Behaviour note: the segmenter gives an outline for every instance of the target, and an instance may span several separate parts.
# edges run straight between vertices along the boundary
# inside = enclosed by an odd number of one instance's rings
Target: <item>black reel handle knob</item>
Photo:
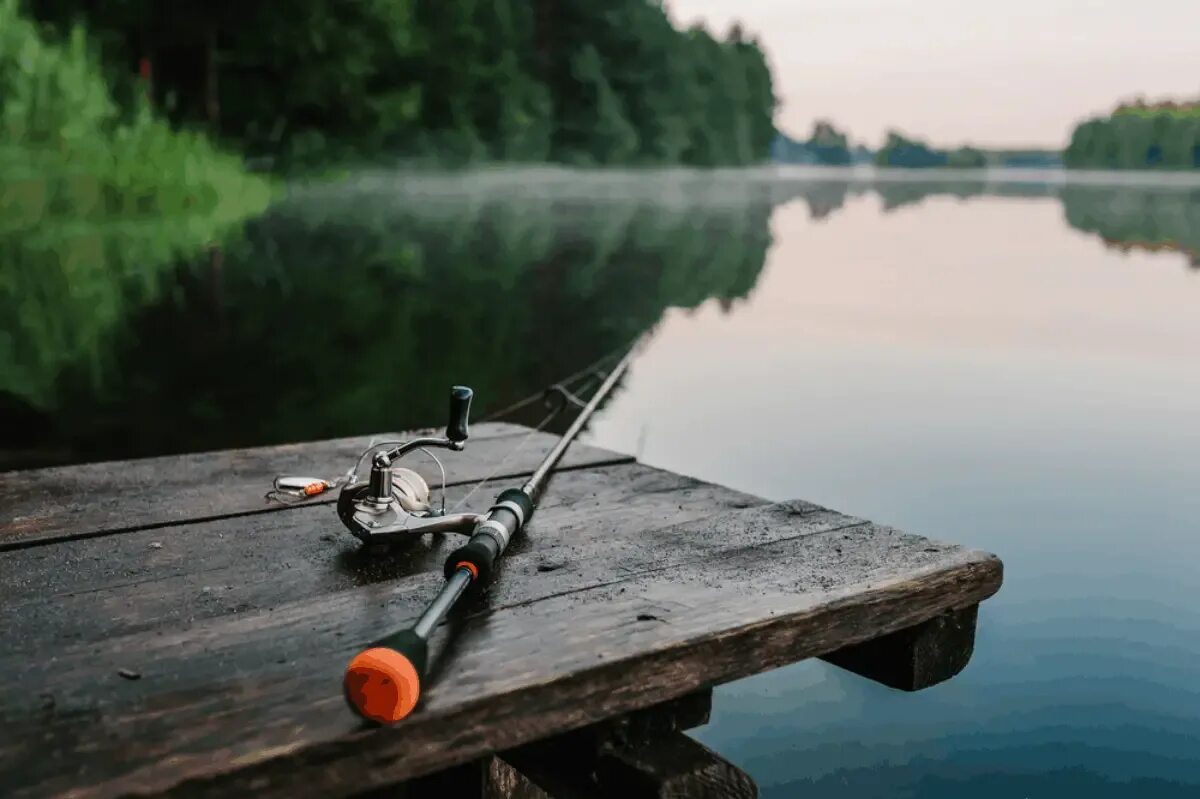
[[[450,393],[449,414],[449,420],[446,430],[446,437],[451,441],[458,443],[465,441],[469,437],[468,426],[470,407],[473,396],[473,390],[465,386],[453,386]]]

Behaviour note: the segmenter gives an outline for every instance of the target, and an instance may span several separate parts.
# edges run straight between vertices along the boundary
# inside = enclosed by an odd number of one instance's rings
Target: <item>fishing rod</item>
[[[364,719],[387,724],[400,721],[416,708],[428,667],[428,637],[469,588],[480,589],[493,579],[495,562],[505,550],[513,536],[529,522],[553,470],[604,399],[610,394],[633,359],[635,344],[607,374],[585,404],[559,383],[546,392],[559,400],[559,410],[571,403],[582,409],[522,487],[501,491],[486,514],[437,512],[428,504],[428,489],[417,473],[394,465],[405,453],[439,447],[461,452],[468,437],[468,417],[473,391],[460,385],[451,390],[449,423],[443,437],[421,437],[374,453],[369,480],[344,485],[338,499],[338,515],[346,526],[364,542],[386,542],[431,532],[453,532],[468,535],[468,542],[451,553],[445,562],[443,587],[412,626],[386,635],[355,655],[347,666],[342,683],[349,706]]]

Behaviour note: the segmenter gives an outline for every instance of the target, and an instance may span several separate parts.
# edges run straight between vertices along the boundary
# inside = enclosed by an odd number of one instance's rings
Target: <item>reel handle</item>
[[[410,628],[389,635],[356,655],[347,666],[343,681],[344,695],[351,709],[363,719],[382,724],[393,724],[407,717],[416,706],[420,697],[421,684],[427,674],[428,648],[426,641]]]
[[[449,414],[449,420],[446,430],[446,436],[451,442],[460,443],[466,441],[469,435],[468,426],[470,407],[473,396],[473,390],[465,386],[453,386],[450,391]]]

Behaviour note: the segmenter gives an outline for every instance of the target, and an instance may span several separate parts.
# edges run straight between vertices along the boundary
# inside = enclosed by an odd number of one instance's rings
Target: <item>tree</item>
[[[814,155],[816,162],[820,164],[831,165],[848,165],[851,161],[848,138],[830,122],[823,120],[818,120],[814,125],[812,133],[808,141],[808,146]]]
[[[946,153],[946,166],[954,168],[960,168],[977,169],[986,167],[987,161],[985,154],[979,149],[968,146],[964,146]]]
[[[736,165],[765,160],[775,135],[771,72],[759,45],[736,25],[722,42],[703,30],[676,31],[658,0],[532,0],[354,0],[296,0],[284,4],[259,0],[110,0],[27,0],[38,19],[64,30],[77,20],[85,21],[100,46],[111,81],[128,97],[147,92],[176,125],[202,127],[253,156],[275,156],[284,166],[365,156],[434,157],[442,161],[551,159],[601,164],[651,164]]]
[[[1150,105],[1143,102],[1121,105],[1109,117],[1096,117],[1082,121],[1073,130],[1070,144],[1064,154],[1064,163],[1071,168],[1134,169],[1190,169],[1200,167],[1200,108],[1195,104],[1169,103]]]
[[[876,164],[881,166],[909,168],[922,168],[946,166],[949,160],[945,153],[934,150],[925,143],[909,139],[895,130],[887,132],[886,144],[876,153]]]
[[[580,163],[619,163],[627,160],[636,153],[638,146],[637,132],[626,118],[621,101],[604,75],[602,62],[595,48],[588,44],[572,60],[572,75],[578,88],[575,102],[560,110],[560,155],[565,160]]]

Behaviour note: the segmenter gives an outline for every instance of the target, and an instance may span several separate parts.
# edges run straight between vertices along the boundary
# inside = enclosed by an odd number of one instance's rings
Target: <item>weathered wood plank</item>
[[[907,691],[921,690],[952,678],[964,669],[973,653],[978,605],[946,612],[917,625],[831,653],[823,657],[827,662],[891,687]]]
[[[14,472],[0,473],[0,550],[222,517],[295,510],[293,506],[269,502],[263,497],[278,473],[333,478],[345,472],[370,441],[396,438],[397,433],[329,441]],[[528,430],[515,425],[487,422],[476,426],[465,451],[443,456],[449,482],[474,483],[490,474]],[[538,433],[503,466],[498,476],[529,474],[558,439],[547,433]],[[564,458],[563,468],[631,461],[632,457],[582,444],[574,444]],[[440,474],[435,465],[421,457],[407,464],[427,478],[432,486],[440,485]],[[331,494],[304,504],[331,503],[335,497]],[[405,438],[417,433],[398,434]]]
[[[430,571],[440,574],[443,560],[463,540],[456,536],[429,537],[414,546],[379,555],[365,553],[327,505],[250,518],[240,517],[173,528],[167,537],[161,528],[0,553],[0,592],[6,611],[0,618],[0,639],[11,642],[10,651],[43,652],[70,642],[85,642],[162,626],[177,630],[203,619],[231,613],[244,613],[354,587],[402,581]],[[509,553],[538,552],[531,572],[496,584],[502,601],[520,601],[619,577],[625,569],[643,568],[648,561],[644,548],[630,552],[622,541],[665,526],[705,517],[719,511],[764,504],[763,500],[729,489],[635,463],[556,474],[526,534],[514,542]],[[472,498],[481,510],[511,480],[483,486]],[[448,492],[452,505],[470,488],[461,486]]]
[[[299,789],[334,796],[423,774],[676,697],[694,690],[839,649],[919,624],[946,611],[975,605],[999,588],[1002,567],[994,557],[868,524],[786,534],[822,511],[787,504],[736,511],[658,530],[622,545],[648,548],[653,561],[607,582],[549,592],[530,600],[499,592],[437,632],[435,673],[419,711],[392,730],[363,730],[344,708],[338,685],[342,666],[359,645],[415,615],[438,581],[430,574],[401,581],[391,591],[375,586],[346,590],[257,612],[206,620],[184,631],[154,630],[63,650],[54,663],[17,656],[0,659],[7,680],[1,691],[0,784],[15,786],[14,797],[73,792],[78,797],[147,793],[291,795]],[[537,572],[537,549],[514,556],[502,585],[527,583]],[[135,656],[142,678],[133,682],[117,675]]]

